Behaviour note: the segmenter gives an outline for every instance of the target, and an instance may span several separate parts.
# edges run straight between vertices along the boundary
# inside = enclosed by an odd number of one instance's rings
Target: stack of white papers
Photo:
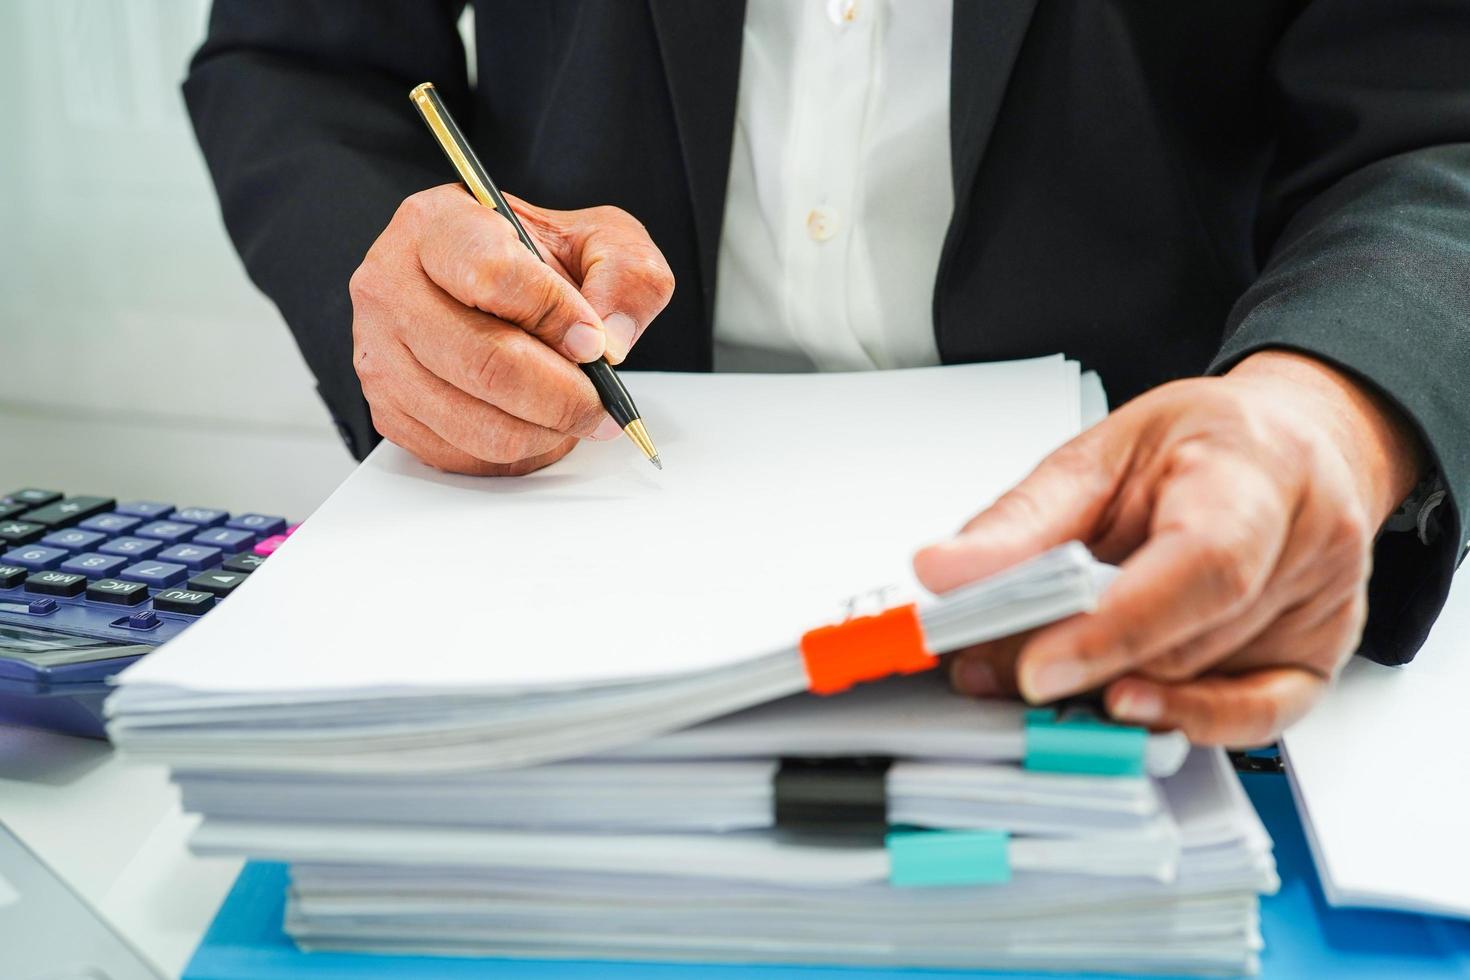
[[[412,835],[411,856],[404,858],[403,837],[329,825],[272,846],[295,858],[287,928],[304,947],[505,956],[751,961],[1150,972],[1245,973],[1255,971],[1260,942],[1256,896],[1277,886],[1268,839],[1221,752],[1199,751],[1179,774],[1164,782],[1182,850],[1171,874],[1099,875],[1063,868],[1067,847],[1099,852],[1098,841],[1012,840],[1013,880],[1003,885],[900,889],[887,884],[887,859],[881,849],[788,844],[759,833],[696,837],[454,833]],[[266,846],[264,836],[231,843]]]
[[[1149,736],[1138,776],[1081,776],[1027,771],[1024,709],[957,698],[933,671],[818,698],[803,638],[808,631],[912,603],[925,650],[936,655],[1090,610],[1111,574],[1073,543],[942,598],[925,595],[908,571],[916,547],[947,536],[1083,424],[1077,365],[1048,360],[871,374],[782,377],[639,375],[637,393],[667,464],[659,474],[621,444],[586,444],[560,463],[520,480],[479,480],[435,473],[386,444],[223,607],[124,674],[109,705],[111,736],[128,753],[169,763],[190,809],[204,814],[195,849],[292,862],[297,888],[287,926],[304,944],[516,955],[1237,971],[1254,964],[1256,895],[1275,886],[1269,844],[1218,752],[1191,755],[1175,736]],[[793,836],[775,820],[774,773],[787,757],[891,757],[882,785],[887,824],[1003,837],[1004,882],[933,888],[902,887],[883,843]]]

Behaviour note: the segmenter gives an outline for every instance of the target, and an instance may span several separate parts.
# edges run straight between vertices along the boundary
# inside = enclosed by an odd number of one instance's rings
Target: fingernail
[[[1027,670],[1023,667],[1020,685],[1025,698],[1032,703],[1046,703],[1077,692],[1086,684],[1086,673],[1082,665],[1074,660],[1056,660]]]
[[[1157,722],[1161,718],[1163,710],[1162,699],[1156,691],[1150,688],[1137,686],[1131,686],[1124,689],[1116,700],[1112,713],[1119,720],[1147,723]]]
[[[636,324],[632,318],[626,314],[618,312],[611,314],[604,318],[607,354],[612,363],[619,363],[627,357],[633,343],[636,332]]]
[[[590,362],[603,355],[606,345],[606,338],[603,331],[588,323],[576,323],[566,333],[564,343],[569,353],[580,363]]]
[[[994,697],[1000,694],[999,687],[994,669],[986,660],[976,657],[960,660],[954,669],[952,676],[952,684],[959,692],[976,697]]]
[[[610,416],[604,415],[603,420],[592,433],[589,438],[599,441],[610,441],[619,438],[623,431]]]

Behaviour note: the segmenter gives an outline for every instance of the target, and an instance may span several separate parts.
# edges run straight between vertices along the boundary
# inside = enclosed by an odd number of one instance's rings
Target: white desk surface
[[[193,858],[184,846],[193,821],[180,812],[176,793],[161,767],[121,762],[106,743],[0,726],[0,819],[166,976],[178,977],[239,870],[241,861]],[[47,417],[0,408],[0,494],[23,485],[48,487],[73,493],[95,493],[282,514],[294,520],[305,519],[350,472],[354,464],[328,423],[273,428],[180,423],[146,418]]]
[[[178,977],[242,865],[238,860],[194,858],[184,844],[194,821],[179,810],[177,794],[160,766],[123,763],[104,742],[0,726],[0,819],[166,976]]]

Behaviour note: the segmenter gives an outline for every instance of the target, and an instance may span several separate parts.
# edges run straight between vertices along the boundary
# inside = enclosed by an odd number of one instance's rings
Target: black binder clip
[[[802,758],[782,758],[773,782],[775,827],[780,831],[797,835],[849,841],[857,839],[882,841],[888,827],[886,777],[893,759],[884,757]]]
[[[1284,773],[1284,765],[1279,750],[1279,744],[1274,744],[1261,748],[1242,751],[1228,750],[1228,756],[1236,772],[1241,773],[1269,773],[1280,774]]]

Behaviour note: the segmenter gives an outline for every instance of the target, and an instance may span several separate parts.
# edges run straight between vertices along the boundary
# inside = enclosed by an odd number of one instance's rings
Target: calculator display
[[[143,655],[151,650],[149,646],[94,639],[24,626],[0,623],[0,657],[25,662],[37,667],[46,668]]]

